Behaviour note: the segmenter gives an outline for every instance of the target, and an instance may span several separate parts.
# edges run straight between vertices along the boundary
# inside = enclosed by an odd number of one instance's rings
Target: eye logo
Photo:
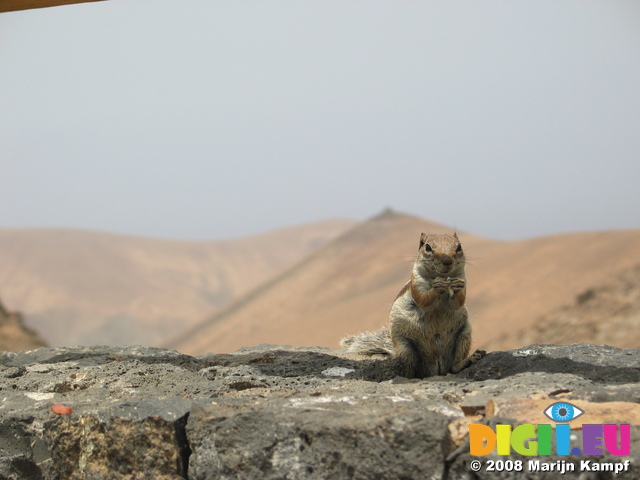
[[[557,402],[557,403],[550,405],[543,413],[549,418],[554,421],[559,422],[567,422],[571,421],[575,419],[585,412],[576,406],[566,402]]]

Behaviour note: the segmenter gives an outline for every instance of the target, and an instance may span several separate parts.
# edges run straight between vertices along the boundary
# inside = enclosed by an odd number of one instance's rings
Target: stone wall
[[[395,377],[385,361],[357,360],[331,349],[259,346],[224,355],[211,354],[195,358],[169,350],[141,347],[78,347],[1,353],[0,363],[0,478],[15,479],[394,479],[478,479],[523,478],[514,472],[488,472],[488,460],[528,460],[520,455],[471,457],[466,433],[469,419],[486,423],[527,423],[529,418],[540,418],[540,405],[562,400],[582,405],[595,423],[606,423],[602,411],[624,423],[635,424],[640,395],[640,350],[622,350],[611,347],[580,344],[568,346],[531,346],[516,350],[492,353],[458,375],[417,380]],[[614,476],[618,479],[640,478],[640,431],[633,426],[630,457],[535,457],[545,463],[560,461],[577,465],[585,459],[614,464],[631,459],[627,470]],[[562,478],[614,478],[612,472],[583,473],[567,472]],[[557,472],[529,472],[528,479],[557,478]],[[482,470],[471,472],[471,461],[481,459]],[[581,431],[576,429],[572,441],[580,442]]]

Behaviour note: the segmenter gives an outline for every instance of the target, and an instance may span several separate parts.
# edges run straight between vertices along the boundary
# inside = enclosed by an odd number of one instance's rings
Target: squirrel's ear
[[[457,235],[457,231],[456,233],[455,231],[453,235],[456,240],[459,240]]]
[[[419,248],[420,250],[426,242],[427,236],[427,234],[425,233],[421,233]]]

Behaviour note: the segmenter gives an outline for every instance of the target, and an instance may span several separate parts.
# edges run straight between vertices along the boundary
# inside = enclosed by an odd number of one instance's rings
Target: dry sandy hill
[[[526,330],[534,327],[542,316],[572,303],[577,295],[594,286],[608,283],[630,267],[640,262],[640,230],[623,231],[585,232],[537,238],[505,244],[500,250],[491,249],[476,262],[476,268],[469,271],[470,283],[472,291],[471,307],[476,321],[475,339],[478,344],[489,349],[518,347],[523,345],[520,340],[514,337],[501,338],[520,330]],[[574,341],[596,341],[590,337],[576,336]],[[548,343],[557,343],[550,331],[550,336],[541,341]]]
[[[85,344],[157,344],[196,322],[275,275],[347,229],[355,222],[348,220],[332,220],[284,229],[243,239],[214,242],[168,241],[84,231],[47,229],[0,230],[0,291],[5,301],[23,313],[28,324],[39,332],[53,346]]]
[[[40,347],[46,345],[43,339],[34,331],[24,325],[23,319],[21,314],[6,310],[2,303],[0,303],[0,351],[11,351],[28,350]]]
[[[537,343],[569,344],[576,342],[589,342],[600,344],[614,345],[621,348],[640,348],[640,274],[640,263],[632,267],[624,270],[612,279],[608,279],[584,291],[576,296],[572,304],[564,306],[538,318],[534,324],[528,328],[520,330],[499,340],[501,344],[513,344],[518,343],[522,345]]]
[[[388,310],[397,292],[408,279],[417,248],[420,232],[452,232],[450,228],[421,219],[388,211],[354,227],[275,279],[262,285],[218,313],[173,339],[167,345],[186,353],[225,352],[244,346],[260,343],[337,346],[338,339],[348,333],[376,329],[387,322]],[[634,262],[640,261],[640,231],[584,233],[547,237],[515,242],[499,242],[459,232],[467,256],[468,304],[474,329],[475,347],[493,348],[506,346],[503,336],[531,326],[540,316],[571,302],[576,294],[605,279],[613,277]]]

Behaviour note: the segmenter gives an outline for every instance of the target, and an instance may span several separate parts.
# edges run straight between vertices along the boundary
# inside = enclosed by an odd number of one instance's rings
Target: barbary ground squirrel
[[[393,303],[389,316],[389,327],[376,332],[366,332],[343,338],[340,343],[347,351],[364,355],[384,354],[397,357],[402,374],[409,378],[420,378],[458,372],[481,358],[486,353],[479,350],[469,357],[471,342],[471,328],[465,303],[466,295],[465,256],[457,235],[438,234],[430,235],[422,233],[417,257],[413,267],[411,279],[401,290]]]

